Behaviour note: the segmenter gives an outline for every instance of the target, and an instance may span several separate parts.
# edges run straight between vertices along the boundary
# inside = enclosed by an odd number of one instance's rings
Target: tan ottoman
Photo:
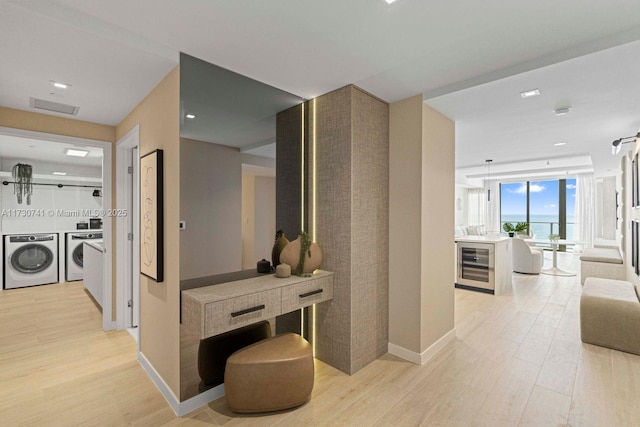
[[[268,412],[292,408],[303,404],[309,399],[314,383],[314,364],[311,345],[299,335],[291,333],[285,333],[253,344],[234,353],[227,360],[224,378],[224,384],[227,403],[232,411],[242,413]]]
[[[581,338],[583,342],[640,355],[640,304],[637,291],[630,282],[590,277],[585,282],[582,292],[580,307]]]

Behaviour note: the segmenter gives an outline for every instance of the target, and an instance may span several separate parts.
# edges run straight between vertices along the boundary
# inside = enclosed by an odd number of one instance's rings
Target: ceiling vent
[[[29,101],[30,107],[69,115],[77,115],[80,107],[59,103],[50,101],[31,97],[30,96]]]

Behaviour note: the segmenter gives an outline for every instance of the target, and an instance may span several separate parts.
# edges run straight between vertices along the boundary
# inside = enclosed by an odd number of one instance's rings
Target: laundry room
[[[103,152],[101,148],[0,134],[0,232],[2,239],[2,290],[83,280],[84,242],[100,245],[102,241],[102,181]]]

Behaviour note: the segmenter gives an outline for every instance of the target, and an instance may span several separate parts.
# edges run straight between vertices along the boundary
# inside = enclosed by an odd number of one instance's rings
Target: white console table
[[[331,300],[333,296],[333,272],[318,270],[309,277],[291,276],[287,278],[278,278],[274,275],[267,275],[196,288],[182,291],[182,325],[201,339],[203,339],[283,314],[324,301]]]

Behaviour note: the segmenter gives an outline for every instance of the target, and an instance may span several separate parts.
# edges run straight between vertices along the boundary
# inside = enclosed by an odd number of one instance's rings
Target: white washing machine
[[[6,235],[4,241],[5,268],[4,279],[4,288],[7,289],[54,283],[58,283],[58,234],[33,234],[31,235]]]
[[[103,236],[103,232],[82,232],[66,233],[66,281],[75,281],[83,279],[83,243],[87,241],[102,241]]]

